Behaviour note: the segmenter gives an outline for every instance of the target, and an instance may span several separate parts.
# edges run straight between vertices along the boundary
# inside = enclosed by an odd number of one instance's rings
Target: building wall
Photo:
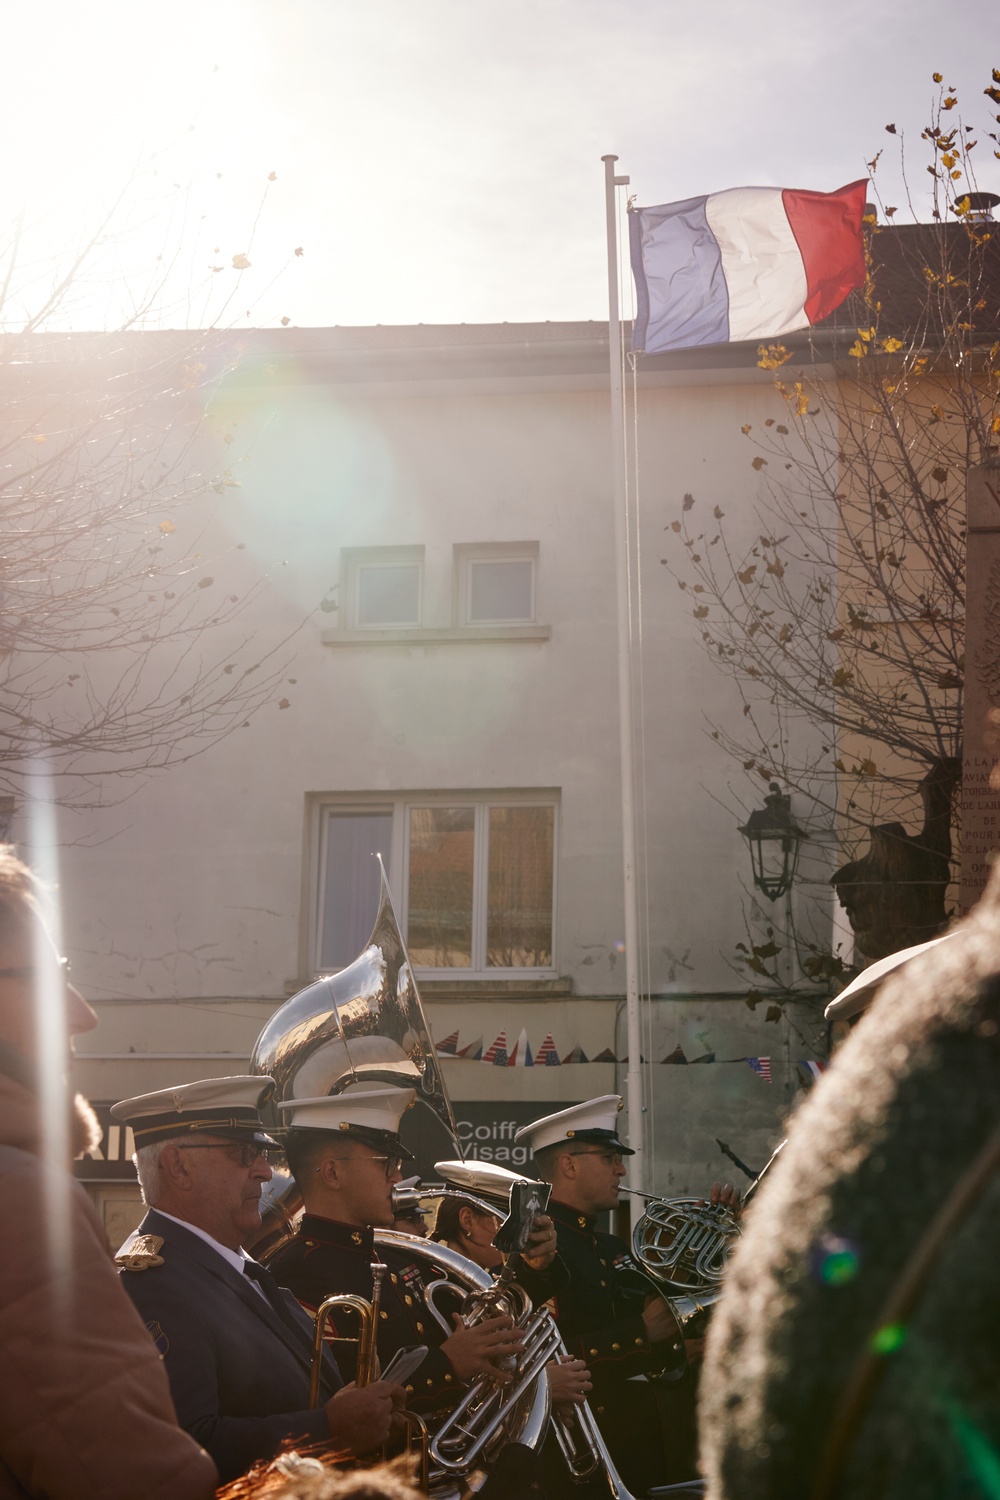
[[[127,799],[61,818],[65,947],[102,1023],[78,1044],[78,1085],[101,1101],[244,1068],[255,1035],[274,1006],[311,979],[309,936],[313,896],[312,811],[322,795],[548,789],[558,795],[555,970],[546,983],[436,981],[422,988],[436,1039],[458,1030],[460,1044],[525,1030],[534,1051],[550,1032],[560,1053],[625,1055],[619,1019],[624,980],[613,528],[606,381],[599,368],[518,378],[491,372],[488,357],[477,377],[359,383],[302,373],[291,360],[237,376],[210,400],[199,456],[206,468],[225,460],[239,479],[198,538],[220,588],[255,564],[268,575],[255,612],[264,646],[293,629],[279,699],[203,756],[127,788]],[[729,954],[759,913],[749,893],[749,862],[727,789],[735,772],[709,735],[708,721],[729,723],[737,710],[724,679],[709,671],[685,597],[662,568],[664,530],[685,491],[726,511],[730,539],[753,541],[756,476],[740,425],[779,413],[780,400],[756,371],[688,381],[681,374],[647,381],[640,413],[641,658],[635,685],[642,716],[641,828],[648,881],[649,962],[642,983],[658,996],[650,1055],[657,1181],[676,1190],[701,1188],[722,1138],[759,1165],[796,1090],[795,1053],[811,1057],[822,1040],[810,1014],[803,1043],[788,1018],[772,1026],[746,1008]],[[509,541],[538,543],[537,621],[548,637],[473,639],[453,628],[454,546]],[[343,617],[342,551],[372,545],[425,548],[424,627],[441,633],[356,644]],[[621,1089],[625,1070],[613,1062],[526,1069],[444,1061],[455,1100],[554,1104]],[[695,1069],[659,1066],[675,1045],[698,1049],[694,1021],[721,1061]],[[773,1084],[721,1058],[774,1054]],[[203,519],[178,517],[180,544]]]

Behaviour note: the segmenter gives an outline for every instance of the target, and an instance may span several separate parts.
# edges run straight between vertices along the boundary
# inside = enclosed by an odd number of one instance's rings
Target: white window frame
[[[454,612],[456,626],[469,628],[486,628],[536,624],[538,616],[537,593],[539,546],[537,542],[507,542],[456,544],[453,549],[454,569]],[[529,562],[531,570],[531,598],[530,613],[526,616],[507,616],[493,620],[472,617],[471,604],[472,575],[475,563],[506,562]]]
[[[389,630],[395,631],[420,628],[423,617],[425,548],[421,545],[391,547],[344,548],[341,553],[342,597],[345,603],[344,616],[344,628],[361,632]],[[389,568],[394,567],[414,567],[417,572],[417,604],[416,619],[411,621],[363,623],[360,618],[360,577],[365,568]]]
[[[374,815],[392,813],[392,833],[389,850],[382,850],[396,911],[405,937],[408,929],[410,809],[432,807],[471,807],[475,809],[472,933],[472,963],[468,968],[413,966],[418,978],[462,984],[469,981],[546,980],[557,976],[557,943],[559,816],[560,799],[557,789],[496,791],[408,792],[389,795],[322,795],[315,799],[312,819],[310,868],[312,889],[308,940],[309,972],[316,975],[335,971],[319,968],[325,891],[326,841],[329,813],[365,812]],[[544,806],[553,808],[553,837],[552,964],[547,967],[498,968],[486,965],[489,808],[499,806]]]

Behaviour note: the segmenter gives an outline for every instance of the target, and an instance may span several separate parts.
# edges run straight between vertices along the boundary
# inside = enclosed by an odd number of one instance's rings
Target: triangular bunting
[[[459,1038],[459,1031],[456,1029],[436,1045],[436,1049],[439,1054],[454,1056],[457,1055],[458,1042]]]
[[[535,1057],[535,1066],[555,1066],[560,1065],[560,1060],[551,1031],[546,1036],[541,1047]]]
[[[770,1084],[771,1078],[770,1057],[746,1057],[745,1060],[750,1068],[764,1081]]]
[[[592,1062],[599,1063],[617,1063],[617,1058],[612,1048],[608,1047],[591,1059]]]
[[[529,1067],[533,1066],[533,1059],[527,1035],[526,1029],[522,1027],[508,1065],[513,1066]]]
[[[508,1065],[508,1051],[505,1029],[498,1036],[482,1058],[483,1062],[498,1066],[504,1067]]]
[[[483,1054],[482,1045],[483,1039],[481,1034],[475,1041],[468,1044],[463,1048],[457,1051],[456,1055],[460,1058],[464,1058],[468,1060],[482,1060]]]
[[[665,1064],[686,1065],[688,1060],[680,1044],[677,1044],[671,1053],[660,1060]]]
[[[585,1063],[590,1061],[580,1045],[578,1043],[562,1060],[563,1064],[568,1064]]]
[[[702,1056],[689,1060],[690,1065],[715,1063],[716,1059],[716,1055],[713,1051]]]

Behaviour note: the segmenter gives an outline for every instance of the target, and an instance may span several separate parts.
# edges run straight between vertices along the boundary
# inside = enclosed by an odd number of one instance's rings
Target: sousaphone
[[[360,1084],[389,1085],[416,1090],[417,1100],[432,1111],[458,1146],[455,1120],[404,941],[396,917],[381,856],[377,856],[381,873],[381,897],[372,933],[362,953],[345,970],[314,981],[274,1012],[257,1039],[250,1062],[250,1073],[271,1076],[275,1082],[274,1104],[295,1099],[337,1095]]]

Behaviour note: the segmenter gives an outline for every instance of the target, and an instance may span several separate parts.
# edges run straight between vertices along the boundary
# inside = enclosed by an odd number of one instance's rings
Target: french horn
[[[633,1232],[633,1248],[636,1258],[647,1273],[671,1299],[692,1295],[712,1294],[720,1289],[731,1251],[741,1232],[739,1221],[728,1207],[709,1203],[694,1197],[650,1199]]]

